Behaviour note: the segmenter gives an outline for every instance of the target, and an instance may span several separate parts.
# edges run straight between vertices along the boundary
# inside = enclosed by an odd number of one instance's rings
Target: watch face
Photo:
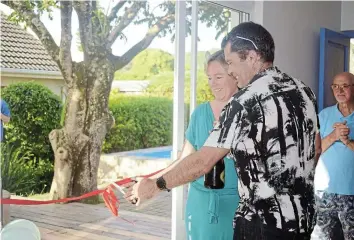
[[[166,185],[165,180],[161,177],[159,177],[156,182],[157,186],[160,190],[165,190],[166,189]]]

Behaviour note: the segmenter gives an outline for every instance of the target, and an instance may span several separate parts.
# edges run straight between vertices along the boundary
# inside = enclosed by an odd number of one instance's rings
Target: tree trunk
[[[55,154],[54,175],[50,193],[52,199],[60,199],[84,194],[97,189],[97,175],[101,152],[101,148],[106,134],[113,125],[114,120],[108,109],[108,100],[113,78],[114,70],[111,62],[107,59],[97,57],[76,65],[74,69],[74,78],[73,82],[68,88],[68,94],[65,106],[65,120],[62,129],[57,129],[52,131],[49,136],[53,150]],[[97,197],[89,200],[97,201]]]

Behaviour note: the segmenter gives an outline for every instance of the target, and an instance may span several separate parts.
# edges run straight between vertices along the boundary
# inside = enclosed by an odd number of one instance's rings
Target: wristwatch
[[[165,191],[170,192],[170,188],[169,190],[166,186],[166,182],[164,178],[163,177],[162,175],[161,177],[157,178],[156,183],[157,187],[162,191]]]

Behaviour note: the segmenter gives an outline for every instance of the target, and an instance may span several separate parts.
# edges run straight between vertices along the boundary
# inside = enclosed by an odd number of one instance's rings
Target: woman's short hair
[[[205,72],[206,70],[207,72],[207,67],[208,67],[210,63],[215,61],[220,63],[222,65],[226,67],[227,67],[227,64],[225,60],[224,52],[223,50],[219,50],[212,54],[211,54],[208,52],[206,52]]]

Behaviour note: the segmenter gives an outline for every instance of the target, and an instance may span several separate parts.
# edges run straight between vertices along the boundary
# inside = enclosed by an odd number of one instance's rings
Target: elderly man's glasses
[[[353,86],[354,86],[354,84],[346,84],[340,85],[336,84],[332,84],[331,86],[332,90],[337,90],[341,89],[342,90],[346,90]]]

